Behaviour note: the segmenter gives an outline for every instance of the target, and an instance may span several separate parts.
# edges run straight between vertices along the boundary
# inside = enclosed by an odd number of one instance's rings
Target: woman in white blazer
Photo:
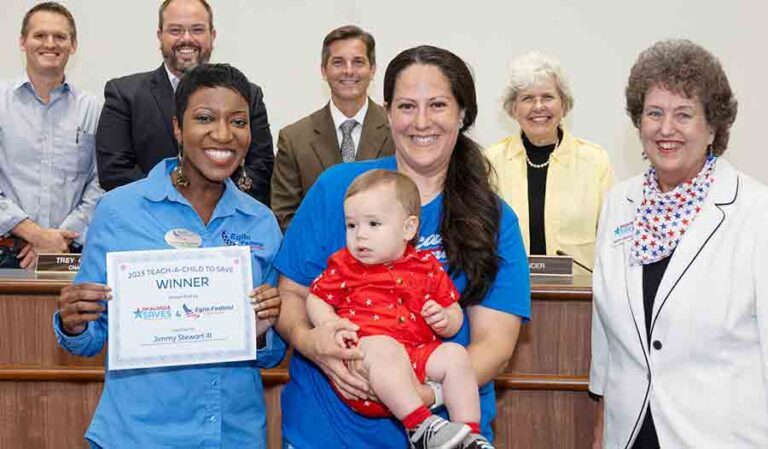
[[[594,446],[609,448],[768,448],[768,251],[768,189],[739,172],[722,157],[738,107],[719,61],[704,48],[684,39],[659,42],[641,53],[631,72],[626,90],[627,110],[639,132],[645,156],[651,165],[646,172],[617,186],[609,193],[600,216],[595,266],[590,391],[601,399]]]

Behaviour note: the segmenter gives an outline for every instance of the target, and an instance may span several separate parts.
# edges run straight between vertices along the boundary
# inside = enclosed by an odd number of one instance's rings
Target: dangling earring
[[[181,144],[179,145],[178,164],[172,175],[173,179],[175,185],[183,187],[189,187],[189,181],[185,177],[182,170],[183,153]]]
[[[246,172],[245,167],[245,157],[242,162],[240,167],[241,171],[240,175],[237,181],[237,185],[240,190],[247,192],[252,188],[252,181]]]

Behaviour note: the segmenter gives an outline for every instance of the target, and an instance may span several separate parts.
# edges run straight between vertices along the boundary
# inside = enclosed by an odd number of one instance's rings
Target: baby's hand
[[[444,331],[447,327],[449,323],[447,313],[443,307],[433,300],[427,300],[425,303],[421,311],[422,316],[430,327],[437,333]]]
[[[358,337],[357,332],[345,329],[338,329],[335,334],[335,340],[338,345],[343,348],[349,348],[357,346],[358,341]],[[340,318],[339,321],[347,323],[352,324],[348,319],[344,318]]]

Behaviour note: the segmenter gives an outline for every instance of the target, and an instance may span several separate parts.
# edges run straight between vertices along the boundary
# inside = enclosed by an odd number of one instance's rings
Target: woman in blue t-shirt
[[[390,418],[369,419],[355,413],[338,398],[325,376],[347,397],[361,399],[371,398],[364,371],[352,368],[363,355],[356,348],[341,349],[333,341],[334,332],[344,324],[330,323],[314,328],[309,325],[304,304],[310,282],[325,268],[327,258],[345,245],[344,193],[356,175],[375,168],[394,169],[411,177],[419,188],[423,210],[418,249],[431,249],[450,274],[460,292],[466,319],[461,331],[451,340],[467,346],[480,385],[483,434],[492,439],[490,424],[495,415],[495,400],[492,379],[502,372],[513,352],[522,321],[530,315],[529,270],[516,216],[495,194],[489,182],[490,167],[477,144],[464,134],[474,122],[478,111],[473,77],[463,60],[447,50],[423,45],[402,52],[389,63],[384,80],[384,98],[396,149],[395,156],[372,161],[337,165],[325,172],[305,197],[286,235],[274,264],[281,274],[279,283],[283,306],[276,328],[296,348],[290,369],[291,379],[284,391],[282,401],[283,434],[286,448],[405,448],[410,444],[399,422]],[[425,405],[434,407],[439,387],[418,386]]]

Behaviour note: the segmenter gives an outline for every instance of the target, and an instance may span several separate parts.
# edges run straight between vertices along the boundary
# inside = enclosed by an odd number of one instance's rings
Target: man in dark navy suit
[[[157,35],[164,61],[158,69],[111,80],[105,86],[105,101],[96,136],[96,146],[99,180],[102,187],[107,190],[141,179],[161,160],[178,155],[179,149],[173,134],[172,119],[175,110],[174,91],[182,75],[193,67],[210,59],[216,34],[211,7],[205,0],[164,0],[159,9],[159,24]],[[252,141],[244,163],[244,171],[239,170],[233,174],[233,179],[253,197],[265,204],[269,205],[269,188],[274,158],[271,136],[261,88],[252,84],[252,101],[250,105],[250,114]]]

